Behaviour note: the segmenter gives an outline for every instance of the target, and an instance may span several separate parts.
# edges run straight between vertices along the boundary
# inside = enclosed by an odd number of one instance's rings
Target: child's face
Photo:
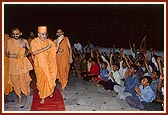
[[[152,76],[151,77],[152,79],[156,79],[157,78],[157,74],[154,70],[154,72],[152,72]]]
[[[144,77],[141,81],[141,85],[144,86],[148,86],[149,84],[147,79],[145,78]]]
[[[115,65],[113,65],[113,71],[117,71],[118,69],[119,68]]]
[[[130,73],[133,74],[134,74],[136,70],[132,67],[130,67]]]
[[[101,65],[102,69],[105,69],[106,67],[106,66],[103,62]]]
[[[125,68],[127,66],[126,63],[122,63],[122,67]]]

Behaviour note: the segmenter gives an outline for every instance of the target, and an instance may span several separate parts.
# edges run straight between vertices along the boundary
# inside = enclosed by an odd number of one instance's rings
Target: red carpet
[[[48,97],[45,99],[45,103],[44,104],[40,104],[40,99],[38,95],[38,91],[35,87],[33,90],[33,100],[32,104],[31,111],[65,111],[65,107],[63,98],[58,88],[56,88],[54,92],[53,97]]]

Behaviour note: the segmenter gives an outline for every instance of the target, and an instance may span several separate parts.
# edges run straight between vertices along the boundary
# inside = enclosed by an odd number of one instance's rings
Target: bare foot
[[[21,104],[22,103],[22,99],[21,96],[18,96],[18,104]]]
[[[48,97],[53,97],[53,94],[52,94]]]
[[[40,104],[44,104],[45,100],[44,102],[44,99],[41,99]]]

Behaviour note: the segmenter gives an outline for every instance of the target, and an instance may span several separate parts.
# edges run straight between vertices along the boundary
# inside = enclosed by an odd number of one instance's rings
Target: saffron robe
[[[60,45],[59,43],[59,48],[56,56],[57,64],[58,68],[59,66],[58,71],[58,73],[57,78],[61,84],[62,89],[64,89],[67,85],[68,81],[68,77],[70,66],[69,59],[70,61],[70,50],[68,46],[68,38],[66,37],[64,37],[63,41],[61,41]]]
[[[44,51],[40,53],[33,56],[32,57],[34,61],[34,68],[36,76],[36,81],[37,88],[39,91],[38,93],[40,98],[43,99],[47,97],[52,94],[56,85],[56,79],[57,71],[56,58],[56,50],[55,43],[48,39],[44,40],[46,41],[41,41],[38,37],[34,39],[33,39],[30,45],[30,51],[32,52],[36,51],[45,47],[49,44],[52,44],[52,47],[47,50]]]
[[[31,64],[27,58],[27,57],[23,56],[25,55],[25,50],[27,49],[20,47],[20,46],[16,41],[16,40],[12,38],[13,39],[8,39],[8,43],[9,53],[12,54],[18,54],[18,58],[17,59],[13,58],[8,58],[9,60],[9,73],[8,71],[9,77],[9,82],[14,88],[14,92],[15,90],[16,95],[20,95],[21,93],[21,92],[27,96],[30,95],[30,83],[32,80],[29,74],[29,71],[33,69]]]

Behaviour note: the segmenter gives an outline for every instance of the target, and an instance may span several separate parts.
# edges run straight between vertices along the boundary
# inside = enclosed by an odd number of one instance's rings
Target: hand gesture
[[[161,61],[161,57],[158,57],[157,60],[158,63],[162,62]]]
[[[135,90],[139,95],[141,92],[138,86],[135,86]]]

